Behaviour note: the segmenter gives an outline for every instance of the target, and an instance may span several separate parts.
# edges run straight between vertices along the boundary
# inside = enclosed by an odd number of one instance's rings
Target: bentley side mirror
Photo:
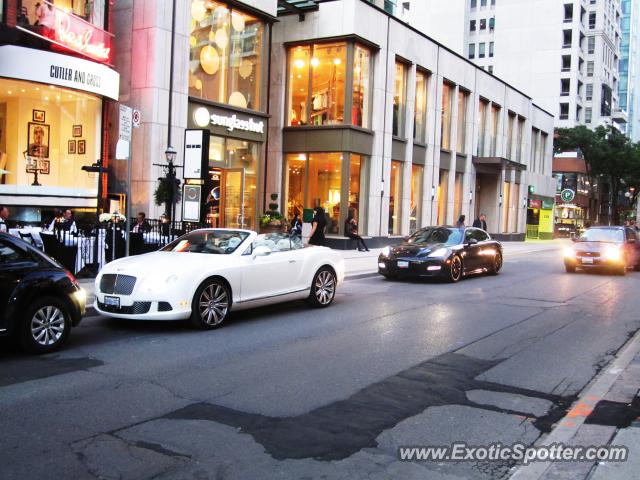
[[[254,258],[260,256],[266,256],[270,254],[272,250],[268,247],[263,245],[262,245],[255,247],[253,250],[253,256]]]

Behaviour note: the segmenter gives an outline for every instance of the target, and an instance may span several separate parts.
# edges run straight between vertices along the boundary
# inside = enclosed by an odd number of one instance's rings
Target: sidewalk
[[[628,455],[626,461],[542,462],[517,468],[510,480],[625,480],[639,478],[640,462],[640,332],[637,332],[618,353],[613,361],[581,392],[581,396],[572,406],[564,418],[560,420],[549,434],[539,440],[535,445],[551,445],[555,443],[585,447],[600,447],[607,446],[628,448]]]
[[[345,261],[346,280],[378,275],[377,274],[377,260],[382,248],[371,249],[369,252],[360,252],[356,250],[335,250],[343,254]],[[543,251],[559,250],[570,242],[567,240],[551,240],[547,241],[523,242],[502,242],[505,259],[507,259],[512,256]],[[78,282],[87,292],[87,306],[92,305],[94,300],[94,279],[79,279]]]

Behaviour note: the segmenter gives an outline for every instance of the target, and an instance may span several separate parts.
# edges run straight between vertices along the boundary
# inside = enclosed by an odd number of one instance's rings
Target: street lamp
[[[164,153],[165,153],[165,157],[169,165],[173,164],[177,154],[177,151],[172,146],[168,146]]]
[[[169,180],[171,190],[170,199],[171,201],[169,214],[171,215],[171,221],[175,223],[175,208],[176,190],[175,192],[176,184],[176,168],[174,162],[177,156],[177,152],[173,146],[169,145],[165,151],[165,156],[167,163],[167,176]]]

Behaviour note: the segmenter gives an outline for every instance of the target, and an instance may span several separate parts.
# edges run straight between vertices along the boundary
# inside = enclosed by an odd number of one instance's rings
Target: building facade
[[[163,173],[163,151],[171,144],[178,152],[183,200],[177,216],[220,226],[256,228],[259,215],[273,203],[290,218],[295,210],[322,206],[327,214],[330,245],[343,245],[344,223],[350,214],[357,217],[362,235],[384,239],[406,235],[422,226],[454,223],[459,215],[465,215],[469,224],[480,212],[487,213],[490,232],[510,238],[524,238],[529,190],[552,201],[556,190],[551,175],[553,116],[534,104],[531,98],[417,31],[372,2],[361,0],[306,2],[303,10],[296,1],[178,1],[175,16],[159,8],[153,17],[138,11],[135,3],[118,2],[114,18],[120,43],[116,64],[122,74],[121,101],[142,110],[141,126],[133,136],[133,208],[158,216],[164,209],[153,201],[157,180]]]
[[[578,125],[593,127],[611,123],[624,131],[626,127],[626,113],[621,107],[618,95],[620,76],[622,7],[620,0],[464,0],[465,8],[463,13],[453,9],[454,14],[441,8],[433,8],[411,21],[420,30],[436,23],[438,30],[456,29],[464,25],[464,55],[483,68],[528,93],[536,103],[552,113],[556,119],[556,127],[572,127]],[[415,1],[411,5],[411,9],[422,1]]]
[[[640,142],[640,22],[640,0],[621,0],[622,18],[621,26],[620,69],[619,98],[621,111],[627,111],[627,134],[633,142]]]
[[[109,106],[119,99],[119,75],[112,67],[113,55],[112,50],[113,36],[109,31],[111,14],[109,1],[94,0],[83,3],[81,7],[70,1],[61,0],[53,4],[31,0],[4,0],[0,5],[0,203],[11,206],[12,220],[19,222],[44,222],[52,217],[54,208],[70,207],[79,212],[96,212],[98,176],[81,170],[83,166],[90,165],[105,156],[107,139],[106,117]]]

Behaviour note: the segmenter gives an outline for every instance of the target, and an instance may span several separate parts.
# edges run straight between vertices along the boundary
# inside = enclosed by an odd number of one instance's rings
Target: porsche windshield
[[[462,243],[463,230],[456,228],[426,228],[428,229],[423,229],[416,232],[408,239],[408,243],[423,244],[435,244],[456,245]]]
[[[592,242],[608,242],[619,243],[624,241],[623,235],[623,231],[620,229],[616,229],[596,228],[587,230],[579,237],[579,241]]]
[[[229,254],[234,252],[238,247],[248,236],[248,232],[225,230],[207,230],[205,231],[195,231],[187,234],[179,238],[162,248],[161,251],[170,252],[185,252],[215,254]]]

